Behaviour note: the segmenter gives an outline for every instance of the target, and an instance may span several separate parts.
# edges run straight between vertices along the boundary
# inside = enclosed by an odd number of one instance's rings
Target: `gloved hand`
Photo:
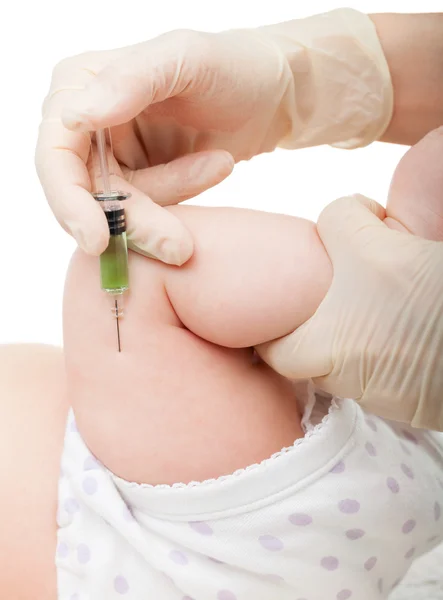
[[[89,154],[88,131],[111,126],[115,155],[120,167],[120,175],[130,182],[123,187],[134,195],[127,208],[128,233],[132,248],[170,263],[181,264],[192,255],[192,241],[189,234],[173,216],[154,204],[173,204],[194,196],[224,179],[231,172],[234,163],[280,146],[294,148],[325,144],[353,147],[364,145],[380,137],[390,122],[393,102],[389,70],[374,26],[369,17],[351,9],[341,9],[330,13],[262,28],[219,33],[173,32],[134,46],[108,52],[89,53],[63,61],[55,68],[49,94],[45,102],[36,156],[38,172],[50,204],[60,223],[71,232],[86,252],[98,254],[106,247],[108,236],[105,218],[90,196],[90,180],[86,166]]]
[[[382,221],[386,213],[381,206],[363,197],[339,199],[324,210],[318,221],[318,231],[333,264],[333,279],[330,289],[313,317],[291,334],[279,340],[260,346],[257,350],[262,358],[281,374],[294,379],[312,378],[319,387],[337,396],[354,398],[366,409],[387,418],[409,422],[414,426],[443,430],[443,242],[431,241],[389,229]]]

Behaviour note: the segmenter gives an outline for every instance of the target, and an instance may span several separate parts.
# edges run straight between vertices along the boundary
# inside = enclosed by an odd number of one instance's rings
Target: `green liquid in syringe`
[[[101,286],[103,290],[112,291],[124,291],[129,288],[128,265],[128,255],[126,233],[122,233],[117,235],[111,235],[107,249],[101,254],[100,259]]]

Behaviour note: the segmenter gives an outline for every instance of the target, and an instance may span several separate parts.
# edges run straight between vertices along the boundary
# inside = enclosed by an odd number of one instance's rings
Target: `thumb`
[[[185,79],[184,68],[185,58],[190,46],[189,39],[194,32],[171,32],[151,40],[123,49],[118,58],[111,61],[96,75],[83,90],[72,91],[69,103],[62,112],[62,123],[69,129],[77,131],[94,131],[101,128],[116,126],[129,121],[139,114],[150,105],[178,94],[190,82]]]
[[[332,357],[331,336],[326,334],[322,325],[328,324],[328,319],[322,319],[320,315],[317,313],[292,333],[279,339],[259,345],[256,350],[260,357],[277,372],[289,379],[312,379],[324,376],[332,370]]]
[[[317,229],[320,237],[333,264],[344,256],[349,254],[358,242],[359,251],[363,254],[367,248],[370,252],[370,247],[379,239],[381,231],[388,229],[383,221],[386,215],[384,208],[375,201],[364,196],[357,194],[338,199],[329,204],[320,214],[317,225]]]
[[[334,342],[340,330],[340,320],[336,310],[341,310],[342,306],[340,295],[348,293],[346,289],[341,289],[341,282],[336,277],[337,272],[344,267],[357,250],[360,256],[366,252],[370,252],[373,243],[378,243],[381,228],[387,229],[382,220],[385,216],[385,209],[374,201],[359,195],[339,199],[328,205],[320,215],[317,227],[318,231],[333,264],[334,274],[330,289],[312,317],[293,332],[282,338],[263,344],[256,349],[261,358],[275,370],[289,379],[317,379],[330,375],[334,364]]]

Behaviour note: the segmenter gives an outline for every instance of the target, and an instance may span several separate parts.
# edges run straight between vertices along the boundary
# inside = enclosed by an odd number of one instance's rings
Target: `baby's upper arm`
[[[166,290],[177,314],[185,326],[201,337],[215,343],[229,347],[241,347],[252,346],[288,334],[312,316],[326,293],[332,277],[332,270],[329,259],[319,238],[314,223],[290,216],[240,209],[179,206],[170,209],[182,220],[192,233],[195,241],[195,254],[189,263],[181,268],[171,267],[166,271],[165,282]]]
[[[92,452],[114,472],[127,479],[148,483],[170,483],[217,477],[266,458],[302,435],[297,407],[291,384],[264,365],[253,365],[251,351],[241,348],[287,333],[311,315],[326,290],[329,271],[327,259],[312,224],[288,217],[231,209],[206,209],[194,207],[175,207],[174,212],[181,215],[194,236],[197,251],[189,264],[182,268],[171,267],[130,253],[130,291],[126,303],[126,313],[120,324],[122,354],[117,353],[115,326],[108,302],[99,288],[98,260],[78,253],[73,261],[66,285],[64,323],[70,399],[83,437]],[[240,348],[224,348],[216,343]]]

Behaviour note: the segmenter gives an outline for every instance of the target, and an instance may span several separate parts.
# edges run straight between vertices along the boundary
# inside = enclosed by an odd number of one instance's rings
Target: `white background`
[[[42,101],[48,89],[53,66],[64,57],[89,50],[99,50],[136,43],[177,27],[213,31],[237,27],[251,27],[326,11],[341,6],[337,1],[298,2],[289,0],[250,1],[244,0],[201,1],[197,0],[162,0],[156,3],[145,0],[42,0],[9,3],[2,10],[2,35],[0,39],[1,133],[0,156],[2,187],[0,254],[0,342],[27,342],[62,343],[61,308],[65,270],[75,245],[55,221],[47,206],[34,169],[33,158]],[[211,205],[234,205],[299,215],[315,219],[322,207],[338,196],[359,191],[384,203],[391,175],[405,147],[374,144],[367,148],[351,152],[326,148],[292,151],[279,151],[239,165],[229,180],[199,198],[196,202]],[[384,1],[349,1],[346,5],[365,12],[426,12],[443,10],[443,2],[433,1],[410,2]]]

